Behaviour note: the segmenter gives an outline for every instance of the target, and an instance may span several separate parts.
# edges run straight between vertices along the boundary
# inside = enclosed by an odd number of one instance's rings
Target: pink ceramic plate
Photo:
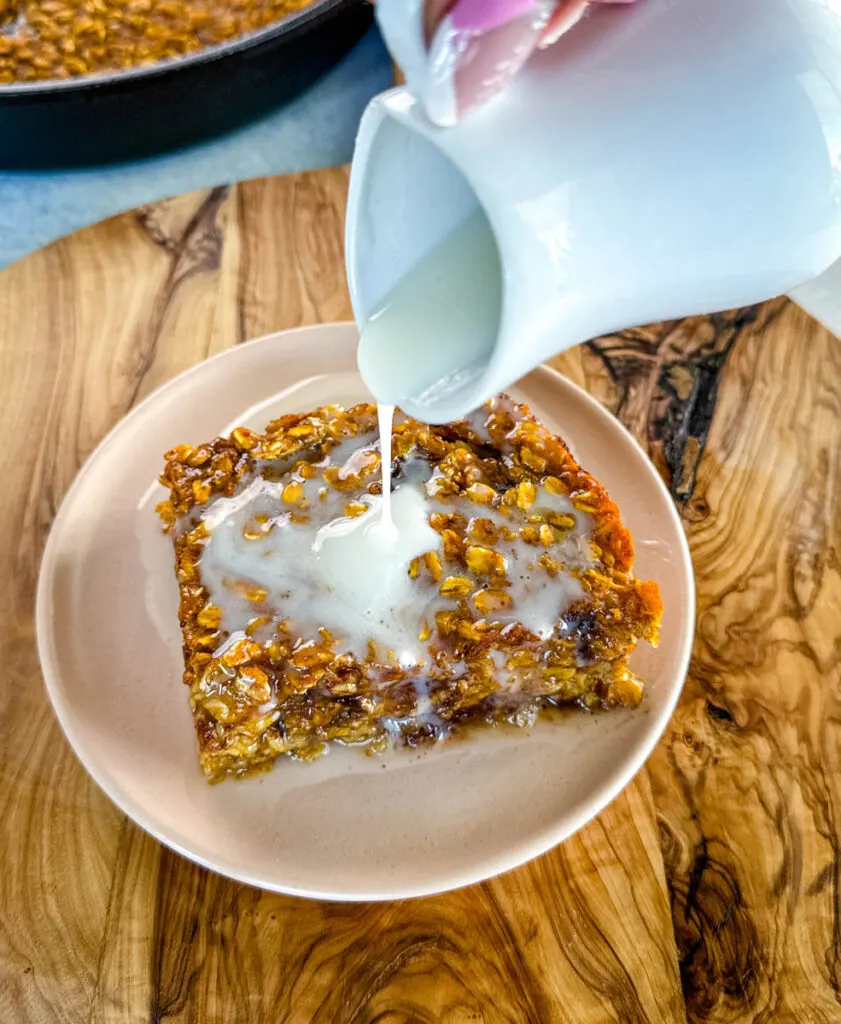
[[[182,668],[171,542],[161,534],[154,508],[163,491],[156,481],[166,449],[179,442],[200,442],[241,423],[258,428],[281,412],[306,410],[327,402],[348,404],[367,398],[355,368],[356,330],[348,324],[292,330],[248,343],[196,366],[149,397],[118,425],[88,460],[64,501],[46,547],[38,589],[37,624],[39,649],[46,685],[64,731],[89,773],[123,811],[162,842],[209,868],[251,884],[295,894],[342,900],[389,899],[437,892],[485,879],[542,853],[581,827],[617,795],[648,757],[674,708],[687,669],[693,633],[694,605],[691,563],[680,524],[668,494],[647,458],[620,424],[581,390],[545,367],[532,373],[514,388],[547,424],[567,438],[583,465],[606,485],[636,538],[638,574],[660,581],[665,609],[660,648],[640,648],[633,665],[649,686],[643,708],[543,723],[529,732],[487,731],[420,754],[398,751],[381,758],[339,748],[312,765],[282,759],[271,773],[210,787],[199,769]]]

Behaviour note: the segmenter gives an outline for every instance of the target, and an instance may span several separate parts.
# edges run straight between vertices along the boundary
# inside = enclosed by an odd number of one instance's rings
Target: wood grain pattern
[[[839,921],[841,770],[841,344],[789,301],[778,300],[759,307],[628,332],[595,341],[561,361],[605,400],[646,445],[663,472],[682,511],[697,577],[698,627],[692,667],[679,709],[648,767],[657,811],[689,1021],[841,1021],[841,931]]]
[[[215,189],[159,203],[61,240],[0,274],[0,414],[6,439],[0,461],[7,487],[0,508],[6,543],[0,553],[0,751],[0,1022],[386,1024],[566,1024],[782,1021],[841,1021],[839,816],[841,812],[841,345],[789,302],[631,331],[582,346],[558,359],[559,365],[614,410],[648,447],[681,508],[698,574],[699,621],[695,657],[683,701],[650,765],[596,821],[544,858],[485,884],[445,896],[383,905],[331,905],[264,893],[209,873],[166,851],[126,820],[87,779],[57,728],[43,692],[34,645],[32,606],[38,561],[49,524],[80,463],[112,425],[148,391],[203,357],[272,330],[350,316],[340,247],[347,172],[336,170]]]

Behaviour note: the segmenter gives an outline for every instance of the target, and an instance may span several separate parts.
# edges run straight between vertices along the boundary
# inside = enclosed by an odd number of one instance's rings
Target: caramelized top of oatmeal
[[[402,543],[397,551],[379,542],[380,454],[374,406],[326,407],[305,416],[282,416],[261,435],[242,430],[198,448],[180,447],[169,453],[164,479],[172,495],[159,509],[175,539],[185,643],[191,653],[185,674],[207,748],[230,753],[226,726],[253,740],[277,727],[273,751],[319,752],[326,738],[355,742],[434,725],[436,734],[478,709],[483,717],[515,717],[545,698],[589,704],[638,703],[642,689],[624,661],[639,637],[654,642],[661,609],[656,584],[639,583],[631,574],[632,540],[601,485],[579,467],[564,444],[520,407],[501,396],[467,421],[434,428],[399,415],[393,430],[392,501]]]

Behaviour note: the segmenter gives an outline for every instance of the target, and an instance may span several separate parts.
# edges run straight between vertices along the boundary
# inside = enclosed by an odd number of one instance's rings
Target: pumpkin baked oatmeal
[[[588,710],[639,705],[644,687],[627,666],[628,656],[640,639],[655,645],[662,608],[658,586],[634,578],[632,540],[603,486],[578,465],[563,441],[537,422],[526,408],[501,395],[465,420],[436,428],[397,414],[392,435],[392,532],[384,521],[376,406],[330,407],[274,420],[261,435],[244,428],[196,447],[181,445],[168,452],[162,480],[170,494],[158,510],[174,542],[185,666],[202,767],[212,782],[266,768],[281,754],[314,759],[335,742],[380,748],[393,741],[413,745],[445,737],[474,723],[530,724],[543,709],[569,704]]]
[[[228,41],[278,21],[308,6],[313,0],[0,0],[0,85],[41,80],[66,79],[152,65]]]

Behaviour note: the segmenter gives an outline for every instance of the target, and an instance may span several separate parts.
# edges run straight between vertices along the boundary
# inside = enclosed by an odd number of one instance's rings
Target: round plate
[[[200,443],[241,423],[259,429],[281,412],[304,411],[329,402],[348,405],[368,398],[355,367],[356,329],[347,323],[291,330],[245,344],[202,363],[158,390],[120,422],[85,464],[59,511],[46,547],[38,588],[37,625],[39,652],[49,696],[69,741],[96,782],[127,815],[168,846],[208,867],[245,882],[288,893],[340,900],[389,899],[437,892],[485,879],[542,853],[580,828],[618,794],[648,757],[675,706],[688,665],[694,622],[693,578],[686,542],[670,497],[646,456],[617,421],[579,388],[547,368],[538,368],[512,389],[547,425],[565,437],[582,464],[607,487],[635,538],[637,575],[659,581],[665,609],[660,647],[635,651],[632,664],[648,685],[642,708],[592,715],[572,713],[529,730],[487,729],[420,753],[396,750],[382,758],[339,747],[311,765],[282,758],[269,774],[209,786],[199,768],[182,667],[172,548],[153,511],[164,490],[156,481],[167,449],[180,442]]]

